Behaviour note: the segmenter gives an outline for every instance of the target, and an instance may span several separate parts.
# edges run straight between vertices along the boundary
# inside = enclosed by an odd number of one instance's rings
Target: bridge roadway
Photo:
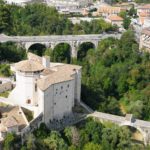
[[[88,41],[93,40],[91,41],[95,40],[99,40],[110,37],[119,38],[121,37],[121,34],[94,34],[78,35],[57,35],[41,36],[9,36],[2,34],[0,36],[0,42],[6,42],[10,41],[15,42],[34,42],[38,43],[43,42],[49,42],[66,41],[70,40],[68,41],[84,41],[84,40]]]
[[[7,36],[3,34],[0,35],[0,41],[1,43],[10,41],[13,42],[17,43],[19,46],[23,47],[28,51],[32,45],[37,44],[41,44],[45,46],[47,48],[51,48],[52,50],[56,47],[55,46],[61,43],[66,43],[70,45],[70,53],[71,57],[77,58],[77,52],[79,47],[82,43],[89,42],[93,43],[94,47],[96,48],[98,47],[98,43],[103,39],[110,37],[114,37],[115,38],[120,39],[121,35],[122,34],[96,34],[78,35],[58,35],[40,36]]]
[[[126,122],[126,118],[124,117],[110,114],[99,112],[98,113],[97,111],[89,115],[90,116],[97,118],[102,119],[107,121],[116,122],[119,124],[119,123],[122,124],[125,120]],[[150,128],[150,122],[137,119],[134,119],[132,123],[133,124],[137,126],[146,127],[146,128]]]

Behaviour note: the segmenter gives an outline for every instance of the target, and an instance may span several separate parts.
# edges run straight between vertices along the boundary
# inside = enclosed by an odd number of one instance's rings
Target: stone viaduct
[[[124,117],[110,114],[99,112],[96,111],[88,115],[88,117],[91,117],[101,122],[105,122],[106,121],[111,122],[120,126],[127,126],[136,128],[142,135],[143,137],[144,144],[146,145],[150,143],[150,122],[137,119],[133,118],[132,114],[128,114]]]
[[[70,46],[71,50],[71,57],[77,57],[77,51],[78,47],[83,43],[88,42],[94,43],[93,44],[96,49],[100,40],[110,37],[118,38],[118,40],[121,36],[121,34],[98,34],[80,35],[59,35],[41,36],[7,36],[3,34],[1,34],[0,37],[0,41],[1,43],[10,41],[13,42],[14,42],[23,47],[27,50],[33,45],[36,44],[41,44],[48,48],[54,49],[54,48],[57,44],[64,43],[68,43]]]

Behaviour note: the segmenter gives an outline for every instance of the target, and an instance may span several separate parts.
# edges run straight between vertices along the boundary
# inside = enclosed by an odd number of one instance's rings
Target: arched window
[[[26,103],[29,104],[31,104],[31,100],[29,99],[27,99]]]
[[[35,92],[37,92],[37,83],[35,83]]]

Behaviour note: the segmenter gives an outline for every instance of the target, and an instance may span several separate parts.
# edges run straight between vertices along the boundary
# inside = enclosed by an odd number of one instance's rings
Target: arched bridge
[[[102,40],[103,39],[110,37],[118,38],[118,40],[121,36],[121,34],[96,34],[78,35],[59,35],[41,36],[8,36],[1,34],[0,37],[0,42],[9,42],[7,41],[15,42],[19,45],[26,48],[27,51],[32,45],[37,44],[41,44],[45,45],[46,48],[50,48],[54,49],[54,48],[57,44],[64,43],[68,43],[70,45],[71,49],[71,56],[73,57],[77,57],[77,49],[81,43],[90,42],[94,44],[95,48],[97,48],[98,44],[98,42]]]
[[[96,111],[96,112],[89,114],[88,117],[92,117],[97,120],[103,122],[107,121],[110,122],[114,123],[120,126],[128,126],[136,128],[143,136],[144,144],[146,145],[150,143],[150,122],[137,119],[133,118],[132,114],[128,114],[124,117],[110,114],[99,112]]]

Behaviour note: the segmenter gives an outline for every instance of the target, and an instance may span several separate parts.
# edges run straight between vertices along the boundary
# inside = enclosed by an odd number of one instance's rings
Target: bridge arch
[[[85,40],[87,41],[80,41],[79,46],[85,43],[89,43],[93,44],[93,47],[94,49],[97,48],[99,41]]]
[[[96,47],[94,43],[90,41],[85,41],[87,42],[81,42],[78,47],[77,54],[77,59],[81,60],[86,56],[89,49],[95,49]]]
[[[143,137],[143,141],[146,146],[147,144],[147,133],[144,131],[139,127],[133,125],[129,123],[123,123],[118,126],[122,127],[125,126],[134,128],[140,132]]]
[[[52,57],[53,61],[62,62],[70,63],[71,61],[71,52],[72,48],[69,42],[62,42],[55,44],[55,45],[52,52]]]
[[[28,52],[29,51],[38,55],[41,56],[43,55],[46,49],[46,45],[41,43],[35,43],[31,44],[28,48]]]

